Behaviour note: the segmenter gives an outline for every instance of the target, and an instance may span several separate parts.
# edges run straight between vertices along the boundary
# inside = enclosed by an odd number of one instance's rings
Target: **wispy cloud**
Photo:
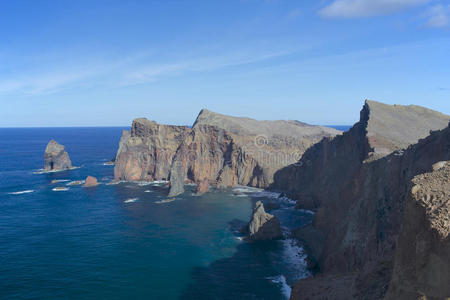
[[[109,86],[125,86],[149,83],[169,77],[182,75],[191,72],[198,72],[209,71],[228,67],[261,62],[292,53],[292,51],[271,51],[259,53],[254,50],[249,49],[241,51],[211,55],[198,55],[194,57],[181,57],[177,59],[157,59],[153,56],[140,54],[117,60],[104,61],[94,64],[87,62],[78,62],[71,66],[46,68],[46,66],[38,66],[31,70],[23,69],[14,73],[19,75],[9,76],[4,75],[0,80],[0,94],[13,93],[25,95],[32,95],[52,94],[71,89],[89,86],[101,82]]]
[[[333,2],[319,11],[319,14],[324,17],[331,18],[354,18],[369,17],[381,15],[385,15],[397,12],[416,6],[428,3],[432,0],[334,0]]]
[[[187,59],[175,62],[148,64],[131,70],[125,74],[125,80],[121,85],[142,84],[140,83],[152,82],[164,77],[181,75],[190,72],[198,72],[209,71],[229,67],[255,63],[286,55],[292,53],[292,51],[279,51],[257,54],[251,51],[244,51],[240,53],[232,53],[206,57]]]
[[[0,93],[19,92],[26,95],[51,94],[59,91],[69,86],[91,78],[96,75],[100,74],[103,70],[91,68],[87,66],[82,69],[50,70],[39,72],[34,71],[28,73],[25,71],[20,75],[6,79],[0,79]]]
[[[426,16],[428,20],[425,25],[429,27],[439,28],[446,27],[450,25],[450,5],[445,5],[439,4],[432,7],[427,11]]]

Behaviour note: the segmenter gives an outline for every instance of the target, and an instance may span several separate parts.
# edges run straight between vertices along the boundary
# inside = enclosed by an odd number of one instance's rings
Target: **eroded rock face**
[[[196,192],[195,192],[197,195],[201,195],[206,193],[209,192],[210,188],[209,182],[207,178],[204,179],[198,183],[196,190]]]
[[[230,187],[238,184],[259,187],[267,187],[273,182],[273,174],[280,168],[296,162],[308,147],[317,142],[322,138],[336,135],[340,132],[330,128],[308,125],[294,121],[257,121],[253,119],[230,117],[202,110],[196,120],[193,127],[161,125],[146,119],[138,119],[134,120],[131,131],[123,133],[116,158],[115,173],[115,180],[171,180],[171,196],[175,196],[183,191],[181,187],[186,180],[198,184],[206,179],[213,185],[219,187]]]
[[[52,139],[47,145],[44,155],[44,171],[53,171],[64,170],[72,168],[71,161],[68,154],[65,150],[65,147]]]
[[[91,176],[87,176],[86,180],[85,178],[85,184],[84,182],[83,187],[94,187],[98,185],[98,181],[96,177]]]
[[[321,239],[316,241],[309,247],[317,261],[317,269],[321,271],[315,277],[300,281],[293,290],[291,299],[382,299],[387,297],[388,290],[393,284],[393,273],[396,257],[404,255],[397,242],[400,232],[405,230],[410,222],[422,222],[407,212],[409,203],[415,203],[409,200],[412,179],[419,174],[432,171],[436,163],[450,159],[450,130],[447,126],[449,117],[433,111],[413,106],[391,106],[367,101],[361,113],[361,120],[348,132],[333,139],[327,139],[309,148],[296,166],[289,166],[275,175],[275,186],[288,189],[291,196],[297,198],[299,207],[316,209],[312,229],[303,232],[319,232]],[[415,278],[425,278],[430,270],[417,268],[410,270]],[[440,252],[437,259],[447,261],[446,252]],[[427,297],[433,297],[432,293],[424,289],[420,291]],[[301,237],[308,245],[308,239],[314,239],[314,236]],[[429,239],[433,234],[424,233],[424,239]],[[405,278],[402,274],[397,282],[404,282]],[[439,223],[444,222],[444,217],[439,217]],[[409,251],[414,251],[408,243]],[[408,143],[414,144],[405,149]],[[427,137],[430,130],[435,131]],[[444,247],[442,242],[437,248]],[[406,289],[407,284],[399,289]],[[403,299],[420,299],[407,297]],[[413,126],[413,119],[417,119]]]
[[[266,240],[272,240],[279,239],[283,237],[279,220],[274,216],[265,212],[263,203],[261,201],[257,201],[253,210],[252,218],[248,226],[249,240],[257,241]]]
[[[397,299],[401,300],[414,299],[444,299],[450,297],[450,241],[449,237],[450,229],[450,162],[439,162],[437,167],[432,172],[419,175],[412,180],[412,186],[406,198],[404,220],[398,242],[395,258],[393,277],[386,299]]]

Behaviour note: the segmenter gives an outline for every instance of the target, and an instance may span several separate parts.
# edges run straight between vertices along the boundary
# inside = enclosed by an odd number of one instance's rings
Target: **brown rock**
[[[205,193],[209,192],[210,188],[209,182],[207,178],[204,179],[198,183],[195,193],[198,195],[201,195]]]
[[[180,185],[174,181],[185,181],[197,182],[201,179],[208,179],[211,184],[220,187],[227,187],[239,184],[260,187],[268,187],[273,180],[273,174],[278,169],[296,161],[307,148],[325,136],[334,136],[340,132],[333,129],[324,127],[307,125],[296,121],[258,121],[246,118],[230,117],[202,110],[192,128],[185,126],[177,126],[161,125],[146,119],[135,119],[130,132],[124,131],[116,157],[115,180],[171,180],[171,185],[176,187],[171,194],[175,195],[181,191]],[[175,162],[180,165],[174,167]]]
[[[98,185],[98,183],[97,178],[96,178],[92,176],[87,176],[86,180],[85,178],[85,184],[84,182],[83,187],[94,187]]]
[[[402,228],[399,236],[394,265],[393,278],[386,299],[397,299],[401,300],[426,298],[427,299],[444,299],[450,297],[450,241],[449,237],[450,229],[450,164],[441,162],[441,167],[432,172],[419,175],[412,180],[412,188],[406,199],[405,214]]]
[[[415,106],[393,106],[367,101],[361,113],[361,120],[348,132],[333,139],[326,139],[307,150],[298,164],[284,169],[275,175],[275,186],[286,189],[298,199],[298,207],[316,209],[312,232],[319,232],[317,240],[307,232],[303,233],[303,239],[317,263],[319,273],[315,277],[299,281],[293,290],[291,299],[417,299],[423,297],[430,299],[441,299],[444,295],[448,297],[448,285],[439,280],[433,273],[447,281],[450,270],[448,244],[443,238],[448,224],[445,217],[448,197],[441,189],[449,188],[441,181],[446,175],[435,175],[442,179],[432,188],[430,184],[431,179],[415,179],[417,187],[411,187],[411,180],[421,173],[432,171],[435,163],[450,160],[450,128],[446,128],[449,117],[436,112]],[[437,194],[422,192],[434,189]],[[427,199],[422,202],[412,199]],[[412,198],[411,194],[416,194],[418,198]],[[434,172],[441,172],[445,166]]]

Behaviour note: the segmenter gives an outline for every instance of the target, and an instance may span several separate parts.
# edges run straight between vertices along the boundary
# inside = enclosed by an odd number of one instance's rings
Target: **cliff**
[[[407,195],[405,204],[404,221],[400,232],[394,264],[392,279],[386,299],[397,299],[401,300],[414,299],[444,299],[450,297],[450,240],[449,236],[450,228],[450,162],[444,162],[441,167],[436,168],[431,172],[419,175],[412,180],[410,191]]]
[[[298,236],[305,242],[318,271],[314,277],[301,280],[294,288],[290,299],[382,299],[402,295],[403,299],[419,299],[420,292],[428,297],[434,296],[430,288],[425,288],[414,294],[405,294],[409,284],[421,286],[411,282],[419,278],[425,286],[431,282],[422,264],[414,270],[408,268],[395,257],[406,257],[411,248],[405,243],[396,243],[409,222],[420,225],[413,212],[409,212],[408,203],[413,203],[411,196],[411,182],[418,175],[433,170],[433,164],[450,159],[450,130],[447,126],[450,117],[431,110],[415,106],[391,106],[367,100],[361,112],[360,121],[348,132],[334,138],[325,139],[307,150],[299,162],[276,172],[273,187],[288,190],[290,195],[298,200],[298,207],[316,209],[313,225],[298,232]],[[448,261],[448,252],[440,251],[435,259]],[[429,252],[419,252],[415,254],[421,256],[423,261],[430,261]],[[434,294],[445,294],[445,287],[438,283],[439,287]],[[436,249],[446,249],[445,242],[435,242]],[[448,274],[449,264],[441,267],[441,274]],[[393,276],[394,269],[399,269],[397,276]],[[403,233],[411,238],[412,231]],[[450,201],[443,195],[442,202]],[[430,239],[432,235],[418,238]],[[439,218],[438,224],[445,219]]]
[[[220,187],[225,187],[237,185],[247,185],[257,187],[268,187],[273,181],[273,176],[276,170],[298,161],[305,150],[325,137],[335,136],[339,131],[325,127],[308,125],[294,121],[258,121],[251,119],[226,116],[211,112],[203,109],[198,116],[192,128],[185,126],[161,125],[146,119],[137,119],[133,121],[131,132],[124,131],[116,158],[115,175],[115,180],[171,180],[170,196],[174,196],[181,193],[184,182],[191,182],[198,183],[207,180],[213,185]]]
[[[68,154],[65,150],[65,147],[52,139],[49,142],[46,147],[44,155],[44,171],[55,171],[64,170],[72,168],[72,164]]]

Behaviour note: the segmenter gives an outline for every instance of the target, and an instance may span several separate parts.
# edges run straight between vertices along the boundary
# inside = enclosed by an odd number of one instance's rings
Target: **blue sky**
[[[392,104],[420,104],[450,115],[450,0],[327,0],[285,1],[281,0],[173,1],[14,1],[0,0],[0,127],[43,126],[127,126],[135,117],[146,117],[163,123],[191,124],[202,107],[232,115],[248,116],[258,119],[295,119],[314,124],[353,124],[358,118],[364,99],[368,98]]]

